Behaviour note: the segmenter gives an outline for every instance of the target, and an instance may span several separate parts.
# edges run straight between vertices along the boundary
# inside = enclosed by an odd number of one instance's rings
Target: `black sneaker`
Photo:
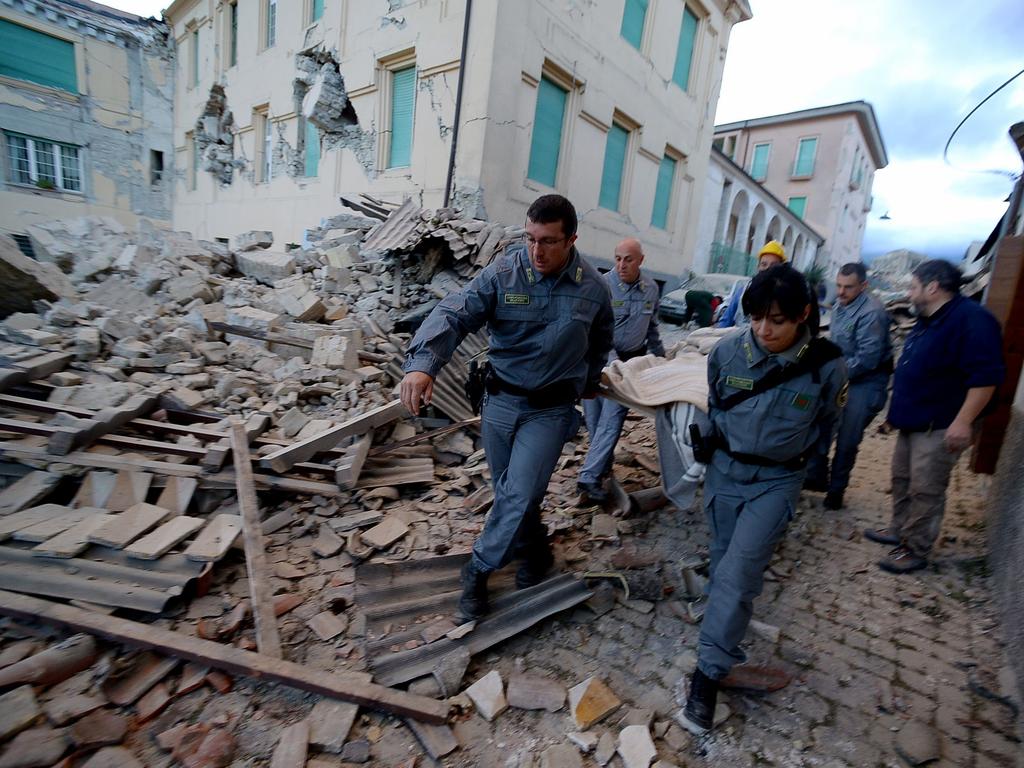
[[[830,510],[837,510],[842,509],[843,505],[844,495],[843,491],[828,491],[823,502],[823,508]]]
[[[581,495],[581,505],[593,504],[602,505],[608,500],[608,494],[600,483],[592,482],[577,482],[577,489]]]
[[[691,733],[700,736],[709,732],[713,726],[719,683],[706,675],[698,668],[694,672],[690,682],[689,691],[685,707],[677,714],[676,719],[679,724]]]
[[[462,568],[461,573],[462,587],[463,591],[458,604],[458,624],[478,619],[487,613],[489,609],[488,589],[487,584],[489,573],[478,569],[471,558]]]
[[[895,574],[904,574],[923,569],[927,566],[927,560],[914,554],[909,548],[901,545],[893,549],[886,558],[878,561],[878,566],[883,570]]]
[[[876,543],[892,546],[898,546],[901,542],[901,538],[894,533],[888,528],[880,529],[865,529],[863,533],[865,538]]]

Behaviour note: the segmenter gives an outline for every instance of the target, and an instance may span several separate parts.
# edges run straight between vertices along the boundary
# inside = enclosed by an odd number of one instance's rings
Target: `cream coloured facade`
[[[715,146],[800,216],[804,221],[825,238],[817,260],[830,278],[843,263],[860,260],[864,230],[872,204],[871,190],[875,171],[885,167],[888,161],[880,130],[871,105],[858,101],[715,126]],[[749,252],[760,245],[750,208],[740,205],[729,213],[737,222],[726,235],[728,245]]]
[[[442,206],[449,189],[453,205],[496,221],[520,222],[534,197],[554,190],[571,198],[581,214],[580,248],[606,266],[616,243],[625,236],[643,241],[652,273],[672,284],[692,261],[724,57],[732,24],[751,17],[745,1],[613,0],[568,5],[554,0],[417,0],[385,4],[342,0],[179,0],[164,12],[177,46],[174,135],[178,173],[174,197],[174,226],[204,239],[225,238],[249,229],[271,229],[278,243],[301,243],[305,229],[342,210],[338,195],[368,194],[396,202],[409,195],[428,207]],[[453,175],[449,187],[449,164],[459,80],[465,74]],[[471,7],[464,67],[462,44],[466,8]]]

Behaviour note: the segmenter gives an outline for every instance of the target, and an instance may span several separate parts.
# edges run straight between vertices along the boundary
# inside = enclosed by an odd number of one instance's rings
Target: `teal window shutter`
[[[568,95],[566,91],[545,77],[539,81],[527,177],[550,187],[555,187],[558,167],[565,111]]]
[[[200,75],[200,53],[199,44],[200,34],[198,29],[193,29],[191,36],[191,68],[192,70],[191,77],[192,87],[198,86]]]
[[[797,197],[790,197],[788,200],[788,208],[798,217],[802,219],[804,218],[807,200],[806,196],[799,196]]]
[[[316,177],[318,174],[318,170],[320,155],[320,137],[317,127],[311,121],[305,120],[305,176],[310,177]]]
[[[668,214],[676,166],[676,160],[670,156],[664,155],[659,166],[651,223],[652,226],[661,229],[667,229]]]
[[[751,177],[758,181],[763,181],[766,177],[768,168],[770,148],[770,143],[756,144],[754,150],[750,173]]]
[[[793,175],[796,176],[811,176],[814,171],[816,152],[817,138],[805,138],[800,140]]]
[[[392,73],[391,124],[391,137],[388,163],[387,167],[408,167],[411,163],[411,149],[414,119],[416,69],[414,65],[397,70]]]
[[[693,57],[696,41],[698,22],[697,18],[687,6],[684,10],[678,42],[676,59],[672,79],[677,85],[685,91],[689,91],[689,83]]]
[[[0,75],[77,93],[77,76],[73,43],[46,34],[5,20],[0,19]]]
[[[649,0],[626,0],[620,30],[622,37],[639,50],[642,42],[645,21]]]
[[[317,21],[322,17],[324,9],[324,0],[312,0],[312,16],[311,21]]]
[[[599,206],[608,209],[618,211],[620,204],[622,180],[629,134],[626,130],[617,124],[613,124],[607,135],[606,146],[599,201]]]
[[[229,56],[229,66],[233,66],[237,65],[238,22],[238,2],[230,4],[230,33]]]

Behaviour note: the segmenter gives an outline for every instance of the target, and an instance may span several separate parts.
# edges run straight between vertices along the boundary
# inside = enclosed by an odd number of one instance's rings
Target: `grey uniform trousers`
[[[572,404],[540,409],[531,407],[525,397],[502,392],[486,395],[482,412],[482,441],[492,477],[494,500],[483,530],[473,547],[473,559],[478,570],[489,572],[502,568],[530,546],[546,546],[546,530],[541,522],[540,505],[564,444],[579,427],[578,413]]]
[[[823,485],[827,483],[829,491],[842,493],[847,489],[864,431],[886,404],[888,376],[850,382],[847,401],[836,423],[823,428],[816,447],[808,463],[807,478]],[[836,443],[830,473],[829,468],[829,457],[833,435]]]
[[[722,679],[733,666],[746,660],[746,656],[740,647],[751,618],[753,602],[763,589],[763,574],[794,513],[804,477],[803,470],[788,472],[776,467],[765,471],[766,479],[746,479],[751,473],[750,466],[741,464],[718,452],[708,466],[704,489],[704,505],[712,536],[710,555],[710,581],[707,593],[708,599],[699,637],[698,668],[711,679]],[[738,476],[731,471],[739,469]]]
[[[599,483],[611,470],[616,445],[629,409],[617,402],[603,397],[597,397],[583,401],[583,406],[586,424],[590,437],[590,446],[579,476],[579,481],[587,483]]]
[[[945,430],[933,430],[926,432],[899,432],[892,460],[892,491],[893,511],[890,529],[916,556],[927,557],[939,535],[945,507],[946,493],[952,469],[963,451],[949,452],[944,445]]]

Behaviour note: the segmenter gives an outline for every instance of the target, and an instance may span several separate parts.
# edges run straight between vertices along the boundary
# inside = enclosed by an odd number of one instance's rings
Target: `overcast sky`
[[[857,0],[750,0],[754,18],[735,27],[730,39],[716,124],[857,100],[869,101],[875,109],[890,165],[876,174],[873,192],[875,199],[866,230],[863,252],[866,260],[896,248],[909,248],[931,256],[959,260],[972,240],[985,240],[1004,211],[1012,183],[1009,176],[971,172],[990,168],[1020,174],[1021,161],[1006,133],[1011,123],[1024,120],[1024,74],[990,100],[958,132],[948,152],[952,168],[942,161],[943,146],[959,121],[994,89],[1024,67],[1024,3],[1019,0]],[[888,210],[891,220],[879,220]]]
[[[1019,174],[1022,163],[1006,134],[1011,123],[1024,120],[1024,74],[1000,92],[967,122],[954,139],[949,155],[953,168],[942,161],[943,145],[959,121],[995,88],[1024,67],[1024,0],[856,0],[750,0],[754,18],[733,28],[716,122],[721,123],[862,99],[874,105],[890,164],[876,175],[874,186],[875,203],[866,230],[863,252],[866,259],[901,247],[958,261],[972,240],[985,240],[1004,211],[1012,183],[1008,176],[975,172],[990,169]],[[144,16],[157,15],[167,3],[159,0],[107,0],[112,5]],[[879,220],[888,211],[891,219]]]

